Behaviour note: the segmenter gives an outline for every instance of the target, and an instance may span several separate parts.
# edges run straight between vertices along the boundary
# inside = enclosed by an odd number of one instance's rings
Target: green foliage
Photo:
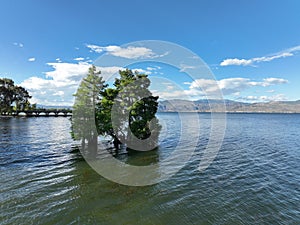
[[[84,141],[95,137],[96,135],[109,136],[114,140],[114,143],[129,143],[133,137],[140,139],[145,139],[153,135],[157,140],[159,134],[160,126],[155,115],[157,111],[158,103],[158,97],[154,97],[149,90],[150,82],[147,75],[135,73],[128,69],[123,71],[119,71],[120,77],[115,79],[114,87],[108,87],[101,78],[100,72],[96,72],[96,66],[91,67],[87,76],[82,82],[75,95],[76,99],[73,109],[73,117],[72,121],[73,131],[73,138]],[[113,116],[114,121],[111,120]]]
[[[13,110],[27,110],[31,108],[31,106],[29,100],[31,97],[26,89],[20,86],[15,85],[13,80],[6,78],[0,78],[0,113],[3,114],[11,114]]]
[[[92,66],[89,70],[87,77],[83,79],[77,91],[74,95],[76,97],[74,106],[73,106],[72,129],[72,137],[76,140],[81,140],[84,144],[86,140],[90,143],[96,141],[98,135],[96,129],[92,129],[95,127],[95,107],[100,99],[100,95],[99,94],[103,91],[106,86],[103,81],[101,76],[99,76],[102,72],[97,72],[95,66]]]
[[[153,135],[157,137],[153,139],[158,139],[158,137],[160,126],[155,115],[157,111],[158,103],[158,97],[154,97],[149,90],[150,82],[147,75],[136,72],[135,73],[128,69],[119,72],[120,78],[115,79],[114,84],[115,88],[108,88],[103,92],[101,101],[97,104],[96,113],[96,120],[98,121],[99,129],[99,134],[111,136],[116,142],[128,143],[132,141],[132,135],[139,139],[145,139]],[[112,116],[114,119],[113,124],[111,120]]]

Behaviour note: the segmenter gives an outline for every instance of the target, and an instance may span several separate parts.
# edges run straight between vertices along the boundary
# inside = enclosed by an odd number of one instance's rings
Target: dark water
[[[124,186],[108,181],[93,171],[74,149],[69,133],[70,121],[66,118],[0,118],[0,175],[1,179],[0,194],[0,224],[300,224],[300,115],[265,114],[228,114],[227,119],[227,128],[223,145],[213,163],[202,174],[198,170],[199,162],[204,147],[207,142],[210,120],[210,114],[201,114],[200,119],[203,131],[196,151],[188,164],[169,180],[151,186],[139,187]],[[169,139],[163,141],[158,151],[131,155],[121,154],[120,159],[133,164],[151,163],[169,155],[177,142],[178,120],[175,114],[159,114],[160,119],[166,121],[172,129],[168,130]],[[193,123],[185,114],[185,123]]]

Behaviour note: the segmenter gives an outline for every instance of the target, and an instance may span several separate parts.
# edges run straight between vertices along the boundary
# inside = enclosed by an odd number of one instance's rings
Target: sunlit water
[[[70,137],[70,121],[66,118],[0,118],[0,175],[1,179],[0,194],[0,224],[300,224],[300,115],[266,114],[227,114],[227,128],[223,145],[213,163],[202,174],[198,170],[201,156],[209,137],[210,114],[200,114],[201,136],[197,149],[189,162],[174,176],[170,179],[152,186],[138,187],[123,186],[105,179],[91,169],[74,148],[75,144]],[[122,151],[117,157],[121,160],[137,165],[156,163],[169,156],[178,142],[180,128],[176,113],[159,114],[160,119],[168,124],[168,138],[163,140],[159,149],[151,152],[126,154]],[[184,123],[191,123],[188,114],[184,116]]]

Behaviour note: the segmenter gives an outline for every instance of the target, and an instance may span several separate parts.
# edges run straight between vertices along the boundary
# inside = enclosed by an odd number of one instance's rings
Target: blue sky
[[[202,58],[212,71],[225,98],[234,100],[251,102],[277,100],[300,100],[300,28],[300,1],[295,0],[277,1],[270,0],[260,1],[256,0],[250,1],[197,0],[183,1],[154,0],[148,1],[86,1],[26,0],[22,1],[2,0],[0,4],[0,77],[9,77],[27,88],[33,96],[33,102],[49,105],[71,105],[73,100],[72,95],[90,64],[103,53],[125,58],[143,57],[148,54],[147,49],[139,48],[119,47],[127,43],[144,40],[161,40],[175,43],[189,49]],[[208,91],[212,89],[210,81],[205,79],[191,80],[183,73],[182,68],[175,69],[158,63],[144,63],[132,68],[148,73],[150,78],[159,75],[172,81],[172,85],[166,83],[166,87],[154,91],[161,94],[161,98],[180,98],[180,88],[195,99],[203,97],[197,89],[197,85]],[[112,65],[103,69],[103,74],[116,72],[119,68]]]

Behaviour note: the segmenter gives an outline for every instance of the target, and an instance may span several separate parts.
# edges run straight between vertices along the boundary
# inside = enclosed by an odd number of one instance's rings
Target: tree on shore
[[[85,145],[85,139],[90,144],[95,144],[95,139],[98,135],[111,137],[116,148],[118,149],[122,143],[128,146],[132,142],[137,139],[142,140],[152,136],[152,140],[157,140],[158,138],[160,127],[158,120],[155,116],[158,106],[158,97],[153,96],[149,89],[150,81],[147,75],[132,71],[128,69],[119,72],[120,77],[115,79],[114,87],[108,87],[101,78],[100,72],[96,72],[96,66],[91,67],[87,76],[80,85],[75,95],[76,99],[73,109],[73,117],[72,121],[73,131],[73,137],[78,140],[82,140],[82,144]]]
[[[3,115],[11,114],[13,110],[26,110],[30,109],[31,106],[29,100],[31,97],[26,89],[20,86],[15,85],[13,80],[6,78],[0,78],[0,113]]]

